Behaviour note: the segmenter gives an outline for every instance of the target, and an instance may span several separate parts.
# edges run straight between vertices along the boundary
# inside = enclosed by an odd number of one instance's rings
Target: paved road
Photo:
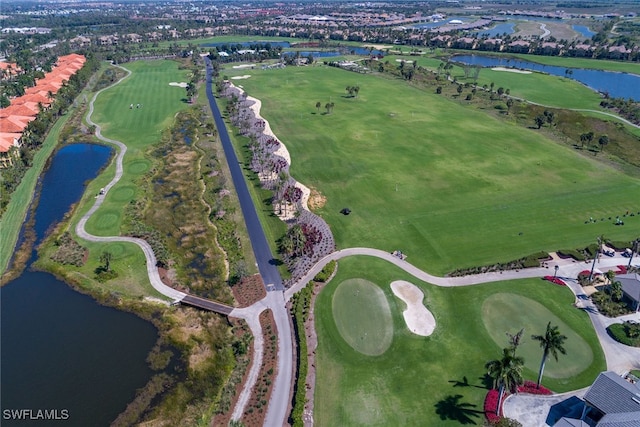
[[[268,292],[267,297],[256,305],[244,310],[235,309],[230,315],[244,318],[249,325],[254,336],[254,353],[255,357],[249,370],[250,374],[232,415],[232,419],[237,420],[241,417],[258,375],[263,350],[257,346],[262,346],[263,339],[258,319],[259,313],[267,307],[272,310],[278,334],[277,370],[264,424],[266,426],[281,426],[285,424],[291,393],[291,385],[293,374],[293,348],[292,331],[289,316],[285,306],[283,283],[269,246],[235,152],[227,131],[226,126],[213,94],[210,61],[205,57],[207,68],[207,82],[206,89],[209,102],[239,200],[259,270]]]
[[[210,61],[206,58],[207,70],[207,83],[206,87],[208,99],[219,135],[229,167],[243,214],[259,270],[268,291],[273,290],[284,291],[284,286],[266,237],[258,217],[257,212],[250,194],[240,165],[227,131],[224,120],[215,100],[212,90]]]

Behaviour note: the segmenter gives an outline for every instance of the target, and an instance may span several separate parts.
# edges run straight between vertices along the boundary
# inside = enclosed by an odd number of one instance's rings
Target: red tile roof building
[[[25,95],[13,99],[10,106],[0,110],[0,167],[5,167],[12,164],[11,147],[20,147],[22,134],[30,121],[34,120],[40,110],[40,105],[46,108],[51,105],[52,100],[49,96],[54,97],[64,83],[82,67],[87,60],[83,55],[71,54],[59,58],[52,71],[46,74],[44,78],[36,81],[36,86],[25,90]],[[5,63],[0,63],[0,70],[19,70],[15,64]]]

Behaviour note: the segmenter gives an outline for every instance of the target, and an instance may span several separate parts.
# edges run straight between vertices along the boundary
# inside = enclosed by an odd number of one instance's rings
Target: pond
[[[478,32],[479,36],[487,36],[491,38],[497,37],[501,36],[505,34],[509,35],[514,33],[515,29],[515,23],[511,22],[506,23],[501,23],[487,30],[481,31]]]
[[[636,101],[640,101],[640,75],[608,71],[589,69],[564,67],[545,65],[523,60],[510,58],[503,58],[475,55],[455,55],[451,59],[456,62],[475,65],[480,65],[483,67],[510,67],[537,71],[568,78],[578,81],[598,92],[607,93],[612,97],[619,98],[632,99]],[[568,69],[571,73],[566,73]]]
[[[589,39],[597,33],[592,31],[586,26],[580,25],[573,25],[572,28],[576,31],[580,33],[584,38]]]
[[[130,313],[99,305],[94,299],[73,290],[66,284],[49,273],[32,271],[28,267],[35,258],[35,251],[22,275],[0,288],[2,371],[1,394],[2,426],[50,425],[51,421],[18,421],[5,418],[5,410],[55,410],[58,417],[67,416],[63,424],[74,426],[108,426],[125,408],[134,397],[137,389],[144,386],[153,374],[145,360],[157,338],[157,329],[151,324]],[[94,178],[111,156],[111,148],[93,144],[74,144],[63,147],[55,154],[41,181],[41,197],[35,212],[36,245],[41,242],[47,230],[62,218],[72,204],[78,201],[84,190],[86,181]]]

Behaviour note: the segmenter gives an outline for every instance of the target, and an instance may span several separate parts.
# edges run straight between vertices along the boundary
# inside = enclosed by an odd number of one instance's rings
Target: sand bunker
[[[240,76],[234,76],[230,78],[233,80],[247,79],[251,77],[251,75],[244,75]]]
[[[530,74],[533,72],[526,70],[522,70],[513,68],[497,67],[493,67],[495,68],[490,68],[494,71],[503,71],[516,73],[525,74]]]
[[[415,61],[411,60],[397,59],[394,61],[398,62],[402,62],[411,64]]]
[[[256,64],[244,64],[240,65],[236,65],[231,68],[235,69],[240,69],[251,68],[256,66]]]
[[[183,88],[185,88],[187,87],[187,83],[185,82],[170,82],[169,85],[171,86],[175,86]]]
[[[418,287],[407,281],[395,281],[391,283],[391,288],[395,296],[404,301],[408,308],[402,313],[409,330],[415,334],[423,336],[428,336],[432,334],[436,325],[435,319],[432,314],[422,303],[424,295]]]

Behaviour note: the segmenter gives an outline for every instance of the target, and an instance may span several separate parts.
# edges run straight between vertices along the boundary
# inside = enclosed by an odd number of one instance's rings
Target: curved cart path
[[[92,121],[91,117],[94,110],[94,103],[100,93],[120,83],[125,79],[130,76],[131,72],[123,67],[117,66],[128,73],[113,85],[99,91],[94,95],[89,105],[89,111],[86,117],[87,123],[96,127],[95,135],[102,141],[115,145],[120,149],[116,158],[116,170],[114,178],[104,187],[104,191],[97,196],[93,206],[82,217],[76,226],[76,232],[79,238],[94,242],[127,242],[136,244],[141,248],[145,256],[148,276],[151,284],[159,293],[177,302],[181,301],[187,294],[176,290],[164,284],[161,279],[156,265],[157,261],[156,257],[151,247],[145,240],[137,238],[120,236],[96,236],[87,232],[85,228],[86,224],[89,219],[102,205],[110,189],[114,187],[121,178],[123,174],[123,159],[128,147],[119,141],[102,136],[101,131],[101,126]]]
[[[418,279],[431,284],[444,287],[467,286],[506,280],[542,277],[548,275],[558,266],[558,277],[562,279],[576,296],[576,308],[584,310],[588,313],[604,353],[607,369],[621,374],[629,370],[640,368],[640,349],[623,345],[612,339],[605,329],[612,323],[621,323],[626,320],[640,321],[640,312],[612,319],[600,314],[575,278],[579,272],[590,268],[590,263],[577,262],[571,259],[554,259],[546,263],[546,267],[507,271],[500,273],[488,273],[458,277],[438,277],[424,271],[388,252],[370,248],[350,248],[337,251],[325,257],[310,269],[308,273],[285,292],[285,299],[289,300],[294,294],[306,286],[324,267],[328,262],[351,256],[371,256],[390,262]],[[549,408],[554,404],[573,396],[583,396],[587,389],[583,389],[559,395],[546,396],[512,395],[504,403],[505,416],[518,420],[525,427],[537,427],[544,425]],[[599,260],[597,268],[603,271],[614,269],[619,265],[627,265],[629,259],[619,255]]]

